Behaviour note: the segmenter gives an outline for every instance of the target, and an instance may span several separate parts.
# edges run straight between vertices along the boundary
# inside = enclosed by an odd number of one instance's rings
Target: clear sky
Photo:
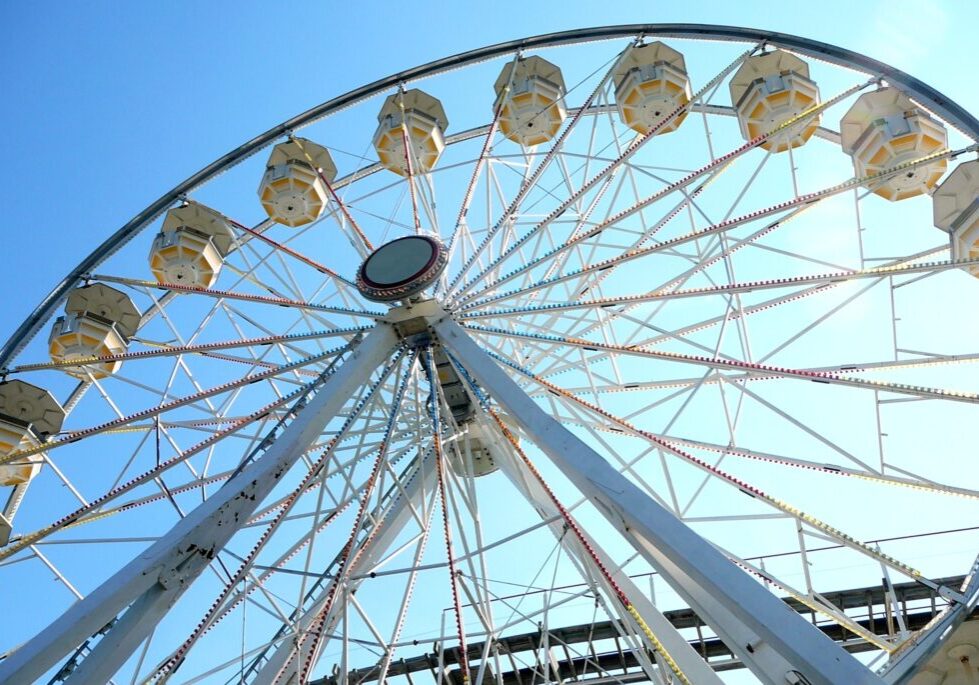
[[[0,111],[3,134],[0,194],[4,208],[4,236],[8,259],[0,284],[10,295],[0,304],[0,336],[5,337],[81,257],[163,192],[220,155],[297,112],[364,83],[411,66],[493,42],[583,26],[643,22],[696,22],[753,26],[804,35],[861,51],[912,73],[970,109],[979,111],[979,93],[974,89],[976,4],[968,1],[926,2],[895,1],[807,3],[737,2],[572,2],[551,0],[480,3],[422,2],[261,2],[242,0],[201,3],[179,1],[164,3],[4,3],[0,9],[0,83],[6,104]]]

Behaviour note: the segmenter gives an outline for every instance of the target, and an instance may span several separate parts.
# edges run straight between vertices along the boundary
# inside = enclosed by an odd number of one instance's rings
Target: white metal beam
[[[635,585],[632,580],[606,553],[599,542],[581,530],[585,542],[598,558],[613,580],[625,594],[687,678],[697,685],[722,685],[720,678],[670,622]],[[548,528],[582,566],[593,568],[596,578],[602,575],[592,558],[575,538],[566,534],[564,521],[558,516],[559,512],[547,496],[541,485],[526,474],[527,470],[514,455],[495,425],[487,423],[484,432],[497,447],[497,454],[503,457],[497,464],[516,489],[529,501],[544,520],[553,519]],[[627,616],[621,620],[632,621]],[[647,645],[650,650],[654,645]]]
[[[880,685],[880,679],[776,597],[616,470],[594,450],[544,412],[455,322],[445,317],[434,326],[442,342],[474,378],[515,419],[527,435],[622,534],[638,550],[765,684],[808,683],[812,685]]]
[[[355,348],[348,359],[327,380],[303,410],[259,458],[178,523],[171,530],[0,664],[0,682],[10,685],[30,685],[78,645],[128,608],[120,623],[128,630],[125,636],[114,627],[101,639],[105,644],[91,667],[78,669],[72,683],[104,684],[103,672],[113,673],[129,656],[156,623],[150,616],[162,616],[242,525],[283,476],[319,436],[327,422],[337,413],[399,342],[393,328],[382,323]]]

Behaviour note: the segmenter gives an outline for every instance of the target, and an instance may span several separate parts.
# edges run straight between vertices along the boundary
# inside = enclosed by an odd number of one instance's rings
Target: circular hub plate
[[[433,283],[439,277],[446,265],[448,259],[446,249],[440,240],[430,235],[414,235],[393,240],[374,251],[364,262],[358,271],[357,285],[361,293],[367,298],[374,301],[392,301],[408,298],[420,292]]]

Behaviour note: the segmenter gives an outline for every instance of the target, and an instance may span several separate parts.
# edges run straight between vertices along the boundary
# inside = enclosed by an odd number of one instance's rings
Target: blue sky
[[[83,255],[160,194],[218,156],[291,115],[359,85],[410,66],[489,43],[580,26],[641,22],[696,22],[753,26],[798,34],[856,49],[911,72],[972,110],[979,110],[979,95],[973,87],[974,33],[979,7],[965,0],[934,3],[891,2],[769,3],[664,2],[572,3],[558,1],[470,3],[312,2],[269,3],[246,0],[203,3],[6,3],[0,10],[0,57],[5,65],[0,80],[7,105],[0,110],[5,164],[0,172],[7,251],[17,257],[8,261],[0,286],[17,294],[0,307],[0,335],[5,337]]]

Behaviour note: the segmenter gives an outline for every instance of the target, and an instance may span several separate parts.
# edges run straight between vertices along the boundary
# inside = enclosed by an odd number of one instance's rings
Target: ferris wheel
[[[0,567],[7,617],[0,638],[0,683],[499,683],[588,682],[957,685],[977,678],[979,638],[969,621],[978,595],[979,483],[971,458],[979,397],[973,309],[979,300],[979,121],[929,85],[861,54],[798,37],[733,27],[651,24],[568,31],[485,47],[399,73],[325,102],[231,151],[143,210],[73,269],[0,349]]]

